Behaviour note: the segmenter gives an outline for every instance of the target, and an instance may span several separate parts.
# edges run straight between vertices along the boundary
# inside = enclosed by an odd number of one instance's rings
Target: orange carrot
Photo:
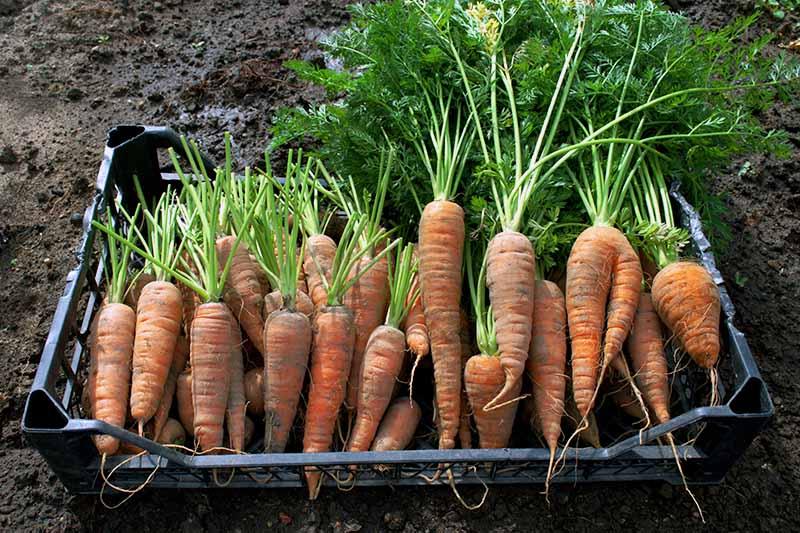
[[[195,310],[202,302],[200,296],[192,289],[183,283],[179,281],[176,284],[181,292],[182,302],[182,315],[184,331],[188,337],[191,328],[191,323],[194,317]],[[197,270],[192,261],[188,252],[184,252],[183,259],[187,265],[187,269],[197,275]]]
[[[308,293],[316,309],[324,306],[327,299],[327,289],[322,280],[323,275],[330,284],[331,269],[336,251],[336,244],[329,236],[322,234],[309,235],[306,241],[305,254],[303,262],[303,268],[308,289]]]
[[[371,451],[387,451],[402,450],[408,447],[412,440],[421,419],[421,410],[417,402],[406,397],[399,397],[392,402],[381,422],[371,447]]]
[[[517,406],[516,401],[487,411],[483,408],[503,389],[506,382],[506,375],[503,369],[501,359],[497,356],[481,354],[471,357],[467,363],[464,373],[465,386],[479,435],[480,448],[503,448],[507,446],[510,437]],[[519,395],[521,384],[521,380],[510,390],[515,396]]]
[[[643,292],[640,296],[640,300],[631,333],[627,343],[635,379],[649,407],[654,413],[659,423],[665,423],[670,419],[669,408],[670,392],[667,363],[664,353],[664,346],[660,320],[654,308],[650,293]]]
[[[530,347],[530,356],[526,365],[527,372],[533,385],[533,393],[536,417],[540,431],[550,451],[551,466],[548,472],[548,484],[561,430],[561,421],[564,411],[564,401],[566,386],[566,362],[567,350],[566,331],[567,323],[564,296],[556,283],[544,280],[537,280],[535,286],[535,303],[532,322],[533,326]]]
[[[246,400],[245,396],[242,347],[242,336],[239,324],[232,316],[231,329],[232,336],[231,351],[229,359],[229,376],[230,382],[226,414],[228,432],[231,448],[237,451],[243,451],[244,444]]]
[[[522,376],[529,351],[534,303],[534,289],[536,273],[534,252],[530,240],[524,235],[516,231],[504,231],[494,236],[489,242],[486,257],[487,262],[486,281],[495,322],[497,340],[502,366],[506,377],[504,386],[500,393],[487,404],[486,408],[490,408],[499,402],[514,399],[508,394],[513,390],[520,390]]]
[[[264,340],[265,366],[263,370],[263,407],[266,414],[265,451],[269,453],[284,452],[295,417],[306,371],[311,347],[312,335],[311,324],[307,316],[300,312],[284,308],[269,315],[264,328]]]
[[[437,412],[439,419],[439,449],[453,449],[460,422],[461,408],[461,351],[459,335],[459,315],[461,292],[461,270],[465,232],[464,225],[464,212],[460,206],[447,200],[438,200],[426,205],[421,218],[419,228],[420,281],[425,319],[430,335],[430,344],[434,367]]]
[[[247,413],[253,416],[259,417],[264,414],[263,376],[264,372],[264,368],[255,368],[250,370],[245,374],[244,379],[245,395],[247,402]]]
[[[223,423],[227,406],[230,386],[229,363],[232,349],[231,312],[225,304],[214,302],[201,304],[196,311],[191,330],[190,355],[192,371],[193,427],[196,441],[202,451],[208,451],[223,444]]]
[[[345,294],[343,304],[353,312],[356,335],[352,362],[347,387],[346,406],[351,412],[356,409],[359,399],[359,391],[366,347],[373,331],[383,323],[389,301],[388,274],[388,260],[385,256],[378,261],[357,280]],[[353,276],[357,275],[363,269],[367,268],[372,258],[369,254],[365,254],[355,266]]]
[[[628,416],[638,421],[645,421],[648,415],[643,411],[638,399],[632,390],[630,382],[622,376],[616,372],[610,372],[609,379],[607,385],[608,395],[617,407]]]
[[[152,421],[152,435],[156,438],[160,435],[169,416],[176,388],[178,375],[184,370],[189,356],[189,348],[188,341],[185,336],[180,336],[177,341],[174,355],[162,396],[155,414]]]
[[[133,351],[136,321],[136,314],[130,307],[121,303],[110,303],[102,306],[98,312],[95,331],[93,335],[93,342],[90,349],[89,401],[94,418],[120,427],[124,426],[127,410],[127,404],[131,374],[130,367]],[[116,452],[120,441],[107,435],[94,436],[95,445],[100,453],[112,454]]]
[[[430,340],[424,317],[421,294],[414,299],[410,307],[404,326],[406,338],[406,343],[411,352],[419,359],[430,353]],[[419,284],[419,280],[417,275],[409,293],[409,297],[413,294],[418,291]]]
[[[592,226],[583,231],[574,242],[568,261],[566,306],[572,347],[572,368],[574,396],[581,417],[585,417],[592,408],[598,384],[598,370],[602,373],[617,355],[630,330],[638,303],[642,278],[642,271],[638,256],[622,232],[610,226]],[[602,370],[601,365],[601,344],[602,348]]]
[[[157,443],[166,444],[185,445],[186,433],[180,422],[172,418],[168,418],[165,423],[161,432],[156,440]]]
[[[256,274],[258,281],[262,297],[270,292],[269,287],[269,282],[267,274],[259,265],[256,258],[253,254],[249,254],[250,260],[256,267]]]
[[[720,300],[719,291],[712,277],[704,267],[698,264],[686,261],[680,261],[668,265],[657,274],[653,282],[652,293],[653,305],[664,323],[675,335],[685,350],[699,366],[710,370],[715,366],[719,356],[720,346],[719,326],[720,318]]]
[[[222,269],[230,254],[234,253],[223,295],[224,300],[240,323],[255,347],[260,351],[263,349],[263,324],[261,310],[263,303],[263,295],[259,281],[260,266],[251,260],[247,247],[242,242],[234,249],[235,237],[231,236],[219,238],[216,243],[218,260]]]
[[[140,434],[145,423],[153,417],[160,401],[168,375],[180,330],[182,311],[182,299],[180,291],[174,284],[166,281],[154,281],[144,287],[139,299],[137,311],[136,335],[134,344],[132,381],[130,401],[131,413],[133,417],[139,424]]]
[[[178,377],[176,387],[176,400],[180,422],[189,435],[194,435],[194,411],[191,386],[192,386],[192,373],[190,368],[182,372]]]
[[[327,452],[330,448],[339,409],[344,401],[355,339],[354,319],[351,311],[343,306],[322,306],[315,316],[313,328],[314,338],[310,372],[311,376],[303,442],[303,453]],[[306,478],[311,499],[315,499],[318,494],[321,482],[321,471],[314,469],[306,469]]]
[[[370,337],[365,351],[363,371],[361,378],[361,388],[359,392],[355,422],[346,451],[368,451],[375,436],[380,422],[392,398],[392,391],[404,361],[405,337],[402,331],[389,325],[382,325],[375,329]]]

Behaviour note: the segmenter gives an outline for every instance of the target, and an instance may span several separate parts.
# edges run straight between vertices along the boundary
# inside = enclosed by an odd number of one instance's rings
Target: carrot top
[[[128,265],[130,254],[127,248],[115,239],[108,237],[108,231],[114,231],[114,221],[111,210],[108,206],[106,212],[106,221],[105,226],[96,221],[92,221],[95,227],[106,232],[106,248],[103,258],[105,266],[104,272],[108,289],[106,295],[109,303],[123,303],[127,287]],[[136,222],[139,212],[138,206],[132,216],[128,217],[128,227],[127,240],[134,242],[136,234]],[[118,202],[117,209],[122,211],[122,207]]]
[[[400,250],[397,254],[394,266],[389,262],[388,276],[389,280],[390,298],[386,321],[386,325],[396,328],[404,321],[410,309],[420,294],[418,286],[412,295],[410,293],[418,266],[418,261],[415,256],[413,243],[409,243],[404,246],[400,243]]]

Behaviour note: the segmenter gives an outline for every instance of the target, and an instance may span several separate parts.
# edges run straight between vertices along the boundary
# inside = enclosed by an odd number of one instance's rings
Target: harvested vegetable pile
[[[680,186],[718,237],[726,235],[717,218],[720,202],[707,191],[706,177],[744,151],[786,151],[785,134],[761,129],[753,114],[798,79],[798,67],[783,57],[765,57],[766,38],[742,47],[733,40],[754,21],[748,18],[718,32],[703,32],[653,2],[544,2],[500,1],[470,4],[418,0],[355,7],[353,23],[329,42],[329,53],[344,63],[345,71],[333,71],[294,61],[291,66],[305,78],[324,85],[337,102],[311,109],[287,109],[277,118],[271,150],[299,141],[307,150],[289,150],[281,180],[267,161],[265,170],[234,175],[227,138],[225,165],[210,175],[195,144],[184,142],[183,154],[171,153],[182,186],[149,203],[140,192],[140,208],[130,214],[119,203],[94,225],[107,235],[107,293],[93,326],[85,414],[171,445],[193,442],[202,453],[393,450],[426,443],[442,448],[548,447],[551,475],[576,438],[597,446],[671,418],[671,370],[687,364],[669,358],[686,354],[707,376],[704,403],[720,403],[716,364],[721,355],[719,290],[707,270],[684,256],[688,234],[676,224],[668,189]],[[95,442],[101,454],[131,453],[115,439],[101,435]],[[319,469],[306,469],[310,497],[317,497],[323,476]]]

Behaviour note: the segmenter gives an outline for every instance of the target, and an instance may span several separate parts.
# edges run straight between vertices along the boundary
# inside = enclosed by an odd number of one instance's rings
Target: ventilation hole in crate
[[[59,405],[45,390],[37,389],[32,392],[29,399],[24,422],[27,429],[46,429],[55,430],[64,428],[68,424],[68,419],[64,412]]]
[[[762,381],[756,378],[749,378],[744,385],[735,395],[731,400],[729,406],[734,413],[739,414],[766,414],[769,410],[769,403],[766,401],[767,395]]]
[[[117,126],[108,132],[107,146],[111,148],[115,148],[128,141],[136,137],[144,132],[145,128],[141,126]]]

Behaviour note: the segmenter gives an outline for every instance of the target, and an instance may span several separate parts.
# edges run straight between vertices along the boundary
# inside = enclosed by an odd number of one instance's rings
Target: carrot
[[[121,303],[108,303],[99,310],[94,342],[90,349],[90,379],[89,396],[92,414],[94,418],[122,428],[126,418],[131,373],[130,366],[133,349],[136,320],[136,314],[130,307]],[[120,445],[118,439],[106,435],[94,436],[95,445],[101,454],[114,454]]]
[[[248,371],[244,377],[245,396],[247,401],[247,414],[258,417],[263,416],[264,412],[264,403],[263,384],[264,368],[255,368]]]
[[[333,259],[336,252],[336,244],[329,236],[322,234],[315,234],[307,237],[303,267],[309,295],[317,310],[324,305],[327,298],[325,286],[322,280],[323,276],[329,282]]]
[[[464,373],[467,395],[469,399],[479,436],[479,443],[481,448],[503,448],[507,446],[512,431],[516,404],[512,403],[488,411],[484,408],[503,389],[506,382],[506,376],[499,357],[479,354],[471,357],[467,363]],[[515,395],[519,394],[520,382],[512,390]]]
[[[594,412],[590,411],[583,424],[581,424],[581,417],[574,399],[574,394],[567,394],[565,400],[565,407],[566,419],[571,427],[578,432],[578,437],[586,443],[596,448],[600,448],[601,444],[598,424]]]
[[[664,353],[664,345],[662,335],[661,323],[653,305],[650,293],[643,292],[640,296],[640,300],[631,333],[628,339],[627,344],[635,379],[639,386],[647,404],[654,413],[659,423],[666,423],[670,418],[669,409],[670,387],[669,388],[667,363]]]
[[[245,443],[245,418],[246,404],[244,380],[242,348],[241,349],[242,339],[241,330],[237,321],[233,319],[231,323],[231,351],[229,357],[229,376],[230,382],[226,414],[228,432],[231,448],[237,451],[243,451]]]
[[[220,237],[216,242],[218,259],[221,269],[231,253],[233,256],[223,298],[256,348],[260,351],[263,349],[263,323],[261,311],[263,304],[263,295],[259,281],[259,265],[252,261],[247,247],[242,243],[234,248],[236,238],[232,236]]]
[[[464,225],[464,213],[460,205],[443,200],[429,203],[425,208],[419,224],[420,283],[425,319],[430,335],[430,345],[434,366],[437,411],[439,419],[439,449],[453,449],[460,421],[461,407],[461,352],[459,334],[459,315],[461,291],[461,267],[465,232]]]
[[[108,238],[105,270],[107,293],[92,322],[89,341],[90,351],[89,371],[87,383],[89,411],[95,419],[123,428],[126,422],[127,402],[130,388],[131,372],[130,368],[135,340],[136,314],[133,309],[123,303],[127,281],[129,253],[115,240]],[[100,454],[113,454],[119,449],[119,440],[107,435],[97,435],[92,438]],[[93,226],[104,231],[113,230],[113,220],[111,210],[107,208],[105,225],[93,220]],[[135,237],[136,225],[139,212],[138,207],[133,216],[128,216],[129,228],[127,236],[130,241]]]
[[[462,385],[461,414],[459,429],[459,441],[462,449],[468,449],[472,448],[472,437],[470,425],[470,421],[471,413],[469,401],[467,395],[466,390]],[[465,371],[467,362],[473,354],[472,344],[470,339],[469,328],[469,320],[465,311],[461,308],[460,313],[460,332],[461,352],[462,356],[461,363],[461,372]]]
[[[346,385],[352,359],[352,352],[355,340],[354,322],[352,312],[343,305],[321,307],[314,318],[313,333],[314,337],[311,359],[309,397],[306,413],[303,446],[303,453],[315,453],[328,451],[332,443],[334,429],[339,409],[346,397]],[[317,470],[307,470],[306,475],[311,499],[315,499],[318,493],[321,479],[321,472]]]
[[[264,299],[264,306],[263,310],[264,320],[273,312],[284,308],[284,299],[280,291],[276,290],[266,295]],[[313,303],[307,294],[298,290],[295,296],[295,305],[298,311],[305,315],[311,320],[315,309]]]
[[[176,387],[176,400],[178,409],[179,419],[187,434],[194,436],[194,414],[191,385],[192,383],[192,374],[191,369],[187,369],[178,376]]]
[[[358,393],[356,417],[346,451],[367,451],[377,431],[379,423],[392,399],[393,390],[405,360],[405,334],[398,328],[407,315],[409,306],[407,297],[417,265],[413,255],[413,246],[407,244],[397,255],[396,263],[387,269],[387,278],[391,293],[388,313],[384,324],[376,328],[369,337],[364,356],[362,373],[357,377],[361,384]]]
[[[622,412],[638,421],[643,421],[647,418],[647,414],[643,411],[640,404],[631,387],[630,382],[623,377],[616,373],[611,373],[607,385],[608,395],[614,403]]]
[[[407,397],[399,397],[392,402],[386,411],[370,449],[374,451],[387,451],[402,450],[408,447],[412,440],[421,419],[421,410],[416,401]]]
[[[642,270],[637,255],[622,232],[611,226],[590,226],[580,234],[574,243],[568,260],[566,306],[572,349],[572,371],[574,396],[580,415],[584,418],[592,408],[598,384],[598,368],[602,373],[617,355],[630,330],[638,303],[642,278]],[[602,364],[600,359],[602,346]]]
[[[359,401],[359,392],[366,347],[371,335],[383,322],[389,300],[388,277],[388,260],[384,257],[367,270],[351,287],[345,294],[343,302],[353,313],[356,334],[353,357],[347,386],[346,407],[351,411],[355,410]],[[372,259],[371,254],[366,254],[354,267],[353,275],[357,275],[362,269],[367,268]],[[403,350],[405,346],[405,339],[403,334]]]
[[[489,251],[484,254],[473,254],[468,243],[467,271],[469,288],[476,321],[476,337],[479,353],[468,360],[464,370],[464,381],[466,391],[478,431],[480,448],[503,448],[508,445],[518,404],[514,401],[509,401],[490,409],[485,408],[506,387],[508,374],[504,370],[499,348],[495,334],[494,314],[491,307],[486,304],[486,285]],[[521,390],[522,379],[516,381],[509,391],[517,398]],[[473,262],[479,258],[482,261],[478,277],[474,277]]]
[[[505,383],[499,394],[488,403],[485,408],[490,409],[499,402],[513,399],[509,395],[513,389],[519,391],[530,346],[534,300],[534,289],[536,273],[534,252],[530,240],[522,233],[507,230],[495,235],[489,242],[487,252],[486,282],[495,322],[495,333],[500,353],[502,367],[505,374]]]
[[[263,372],[263,408],[266,414],[265,451],[269,453],[283,452],[286,446],[296,413],[308,362],[312,338],[311,324],[308,317],[299,311],[285,308],[270,314],[266,321],[264,335],[265,366]]]
[[[404,324],[404,329],[406,337],[406,343],[408,347],[418,360],[430,353],[430,341],[428,331],[425,322],[421,294],[413,300]],[[415,276],[411,289],[409,292],[409,299],[414,292],[418,292],[419,282],[418,276]],[[415,249],[415,257],[418,256]],[[415,362],[415,366],[419,363]]]
[[[182,299],[182,313],[184,334],[188,336],[191,329],[191,324],[196,309],[202,302],[198,294],[192,289],[180,281],[176,283],[181,293]],[[185,252],[182,257],[187,269],[197,276],[197,271],[188,253],[189,252]]]
[[[249,255],[251,262],[257,266],[256,270],[256,274],[258,281],[262,297],[269,293],[270,291],[269,279],[266,273],[258,264],[256,257],[251,253]]]
[[[186,440],[186,433],[180,422],[172,418],[168,418],[165,423],[163,428],[156,440],[158,443],[167,444],[184,445]]]
[[[124,303],[135,310],[137,307],[138,302],[142,289],[149,283],[156,279],[152,273],[146,272],[140,272],[133,282],[130,286],[125,296]]]
[[[548,489],[555,455],[561,430],[561,421],[564,411],[564,400],[567,378],[565,373],[566,369],[567,343],[566,338],[566,311],[563,293],[555,283],[544,280],[537,280],[535,284],[535,303],[532,322],[533,326],[530,347],[530,356],[526,364],[526,369],[532,383],[536,418],[542,435],[550,450],[550,465],[548,471]]]
[[[686,261],[680,261],[669,264],[658,273],[653,281],[652,294],[653,305],[664,324],[673,332],[682,346],[697,364],[703,368],[713,369],[719,357],[720,347],[719,325],[720,319],[720,300],[719,291],[712,277],[704,267],[698,264]]]
[[[152,421],[152,435],[157,438],[160,435],[169,416],[175,393],[178,376],[185,368],[189,355],[189,347],[188,342],[185,336],[180,336],[177,342],[171,365],[161,398],[157,409]]]

